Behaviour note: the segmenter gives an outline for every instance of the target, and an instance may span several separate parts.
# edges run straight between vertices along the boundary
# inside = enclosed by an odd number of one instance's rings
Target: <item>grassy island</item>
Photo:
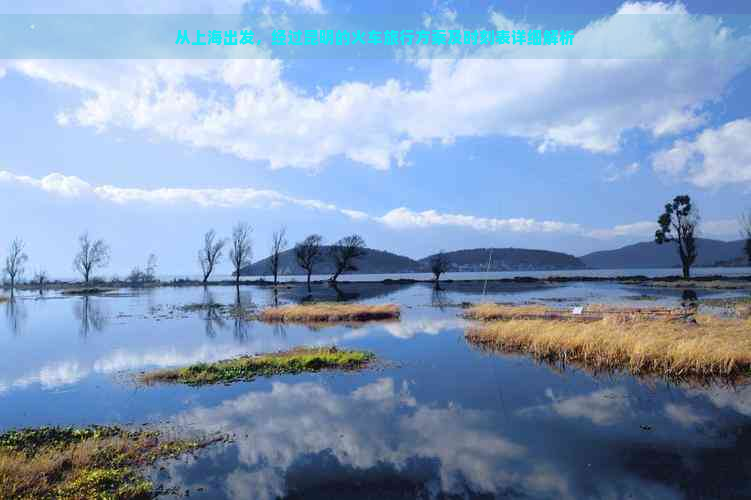
[[[361,351],[341,350],[333,348],[300,348],[284,352],[242,357],[211,363],[201,363],[181,368],[160,370],[144,374],[139,379],[146,384],[161,382],[200,385],[218,383],[227,383],[236,381],[251,380],[258,376],[269,376],[285,374],[294,374],[334,369],[353,370],[364,368],[375,357],[372,353]]]
[[[142,430],[128,430],[118,427],[94,427],[81,428],[61,427],[46,427],[8,431],[0,435],[0,498],[39,499],[149,499],[154,497],[156,492],[153,484],[142,475],[141,469],[161,458],[175,457],[201,447],[205,444],[192,441],[163,438],[158,431]]]
[[[394,319],[398,319],[400,315],[399,305],[391,304],[375,305],[328,303],[323,302],[307,305],[294,305],[269,308],[262,311],[259,317],[262,321],[271,322],[323,323],[352,322],[359,322]]]

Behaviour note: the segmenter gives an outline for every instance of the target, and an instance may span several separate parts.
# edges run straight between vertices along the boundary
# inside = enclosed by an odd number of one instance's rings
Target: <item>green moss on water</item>
[[[195,385],[251,380],[259,376],[271,376],[285,374],[294,374],[333,369],[355,370],[364,367],[375,358],[372,353],[364,351],[340,350],[333,348],[305,348],[286,352],[253,356],[246,356],[214,363],[201,363],[182,368],[163,370],[145,374],[140,379],[146,383],[162,382],[183,383]]]
[[[0,434],[0,498],[41,499],[142,499],[153,498],[155,493],[154,485],[143,476],[142,468],[162,458],[174,457],[199,448],[205,444],[194,441],[164,438],[159,432],[150,430],[130,430],[118,427],[93,426],[84,428],[64,427],[47,427],[13,430]]]
[[[153,484],[149,481],[136,475],[130,468],[93,468],[80,471],[54,491],[57,498],[88,498],[100,500],[121,499],[149,499],[153,497]]]

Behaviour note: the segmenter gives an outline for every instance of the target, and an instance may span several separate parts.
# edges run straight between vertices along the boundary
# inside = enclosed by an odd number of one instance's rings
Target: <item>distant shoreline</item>
[[[505,278],[501,277],[478,277],[458,279],[449,278],[440,280],[440,284],[478,284],[482,283],[499,284],[546,284],[607,282],[628,285],[641,285],[665,288],[676,288],[751,289],[751,275],[740,275],[736,276],[714,275],[698,276],[685,280],[678,275],[650,276],[638,275],[603,276],[553,276],[541,277],[521,276]],[[201,287],[234,287],[237,283],[233,280],[224,280],[208,281],[205,285],[201,280],[175,279],[175,280],[144,283],[136,283],[125,281],[99,281],[87,284],[73,281],[50,281],[43,286],[44,290],[67,292],[74,295],[98,294],[123,289]],[[335,285],[395,285],[434,284],[431,279],[403,278],[385,278],[381,280],[342,279]],[[273,281],[264,279],[240,280],[240,287],[252,286],[261,287],[274,287]],[[279,281],[276,287],[281,288],[296,286],[305,286],[305,279]],[[38,284],[24,283],[16,286],[16,290],[33,291],[41,289]],[[310,282],[316,286],[335,286],[332,282],[318,279]],[[354,278],[358,275],[349,275]]]

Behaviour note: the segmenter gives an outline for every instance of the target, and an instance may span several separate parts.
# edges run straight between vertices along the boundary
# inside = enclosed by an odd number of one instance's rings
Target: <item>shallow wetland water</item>
[[[565,308],[590,303],[676,305],[681,291],[623,286],[615,283],[573,283],[557,286],[489,283],[484,297],[482,283],[448,284],[440,292],[427,285],[343,284],[338,297],[370,304],[396,303],[402,308],[399,320],[353,325],[310,328],[303,325],[262,323],[231,312],[236,304],[254,311],[273,304],[297,303],[306,297],[303,286],[289,285],[275,295],[270,288],[243,286],[238,297],[232,287],[123,290],[101,296],[82,297],[27,293],[0,307],[0,431],[21,427],[49,425],[149,424],[178,433],[227,436],[190,457],[161,462],[147,472],[155,483],[195,498],[736,498],[751,497],[751,386],[675,386],[659,379],[642,380],[621,374],[594,377],[575,368],[560,372],[523,356],[484,353],[465,342],[462,302],[538,303]],[[144,386],[134,381],[140,372],[305,346],[330,346],[374,352],[380,362],[362,371],[284,375],[244,382],[196,387],[164,384]],[[749,293],[699,291],[699,298],[727,298]],[[315,297],[332,301],[338,295],[319,286]]]

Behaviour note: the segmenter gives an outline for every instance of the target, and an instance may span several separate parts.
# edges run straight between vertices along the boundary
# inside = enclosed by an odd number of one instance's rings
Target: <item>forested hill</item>
[[[356,260],[358,269],[357,273],[364,274],[385,274],[419,272],[423,270],[420,264],[411,258],[384,251],[372,249],[366,249],[366,255]],[[280,254],[280,275],[304,275],[305,271],[297,265],[293,248]],[[266,258],[242,269],[241,274],[247,276],[265,276],[271,273],[270,258]],[[329,256],[330,246],[324,246],[321,261],[314,267],[314,274],[331,274],[334,269]]]
[[[496,271],[547,270],[583,269],[585,265],[578,259],[572,255],[553,251],[510,248],[484,248],[480,249],[471,249],[448,252],[444,254],[448,261],[450,271],[478,272],[487,270]],[[432,256],[429,256],[419,261],[427,266]],[[488,269],[489,259],[491,264]]]

